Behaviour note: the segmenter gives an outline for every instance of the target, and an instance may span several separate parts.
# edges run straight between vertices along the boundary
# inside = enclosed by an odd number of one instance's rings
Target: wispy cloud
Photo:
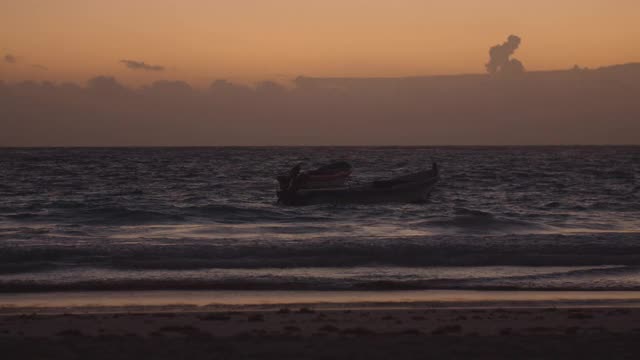
[[[156,65],[151,65],[146,63],[142,61],[139,61],[123,59],[124,60],[120,60],[120,63],[124,64],[126,67],[132,70],[155,71],[164,71],[165,67],[164,66]]]
[[[11,64],[14,64],[18,62],[18,60],[14,55],[10,54],[6,54],[3,58],[4,62]]]

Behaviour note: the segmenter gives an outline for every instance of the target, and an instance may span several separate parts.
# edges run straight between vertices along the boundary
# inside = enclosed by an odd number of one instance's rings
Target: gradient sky
[[[484,72],[489,47],[503,41],[512,33],[522,37],[523,43],[516,55],[528,70],[563,69],[577,64],[590,67],[640,61],[640,0],[482,0],[458,0],[436,1],[414,0],[334,0],[312,1],[288,0],[109,0],[0,0],[0,50],[3,58],[9,53],[18,60],[12,64],[4,60],[0,66],[0,80],[11,81],[28,79],[83,82],[96,74],[112,75],[126,83],[140,84],[159,79],[182,79],[197,85],[204,85],[217,78],[245,81],[292,78],[298,75],[321,76],[396,76]],[[164,71],[129,70],[120,62],[124,58],[166,67]]]

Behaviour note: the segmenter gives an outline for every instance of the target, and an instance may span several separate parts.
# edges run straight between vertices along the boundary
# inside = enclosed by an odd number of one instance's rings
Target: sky
[[[640,20],[640,0],[444,0],[334,0],[312,1],[290,0],[54,0],[0,0],[0,146],[137,146],[264,145],[505,145],[640,144]]]
[[[484,72],[489,48],[504,41],[509,34],[516,34],[523,39],[517,56],[529,70],[567,69],[576,64],[589,67],[640,61],[640,0],[482,0],[393,0],[334,0],[312,1],[288,0],[55,0],[0,0],[0,80],[12,82],[30,79],[84,82],[95,75],[112,75],[127,84],[139,85],[162,79],[179,79],[202,87],[219,78],[248,82],[270,79],[282,81],[301,75],[324,77],[383,77]]]

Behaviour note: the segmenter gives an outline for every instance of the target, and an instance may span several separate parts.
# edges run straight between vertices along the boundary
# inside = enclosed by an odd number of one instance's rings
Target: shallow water
[[[640,147],[491,147],[378,148],[354,147],[346,148],[200,148],[0,149],[0,291],[171,289],[303,289],[308,290],[399,289],[534,289],[631,290],[640,288]],[[310,167],[341,158],[354,164],[353,184],[421,170],[435,160],[441,164],[443,178],[425,204],[352,205],[327,205],[293,208],[276,205],[274,175],[301,161]]]
[[[316,309],[362,309],[366,308],[395,309],[426,308],[514,308],[518,307],[535,308],[584,307],[592,309],[598,307],[640,307],[640,292],[632,291],[489,291],[463,290],[414,290],[392,291],[302,291],[294,290],[280,291],[276,290],[264,291],[181,291],[159,290],[157,291],[108,291],[0,294],[0,314],[24,313],[28,309],[39,314],[54,313],[144,312],[199,312],[213,310],[250,310],[279,308],[293,305],[300,306],[309,305]]]

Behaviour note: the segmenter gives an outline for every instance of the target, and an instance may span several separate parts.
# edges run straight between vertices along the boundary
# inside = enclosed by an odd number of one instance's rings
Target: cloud
[[[255,90],[258,94],[266,95],[267,94],[272,94],[279,95],[285,92],[286,88],[276,82],[270,80],[266,80],[258,83]]]
[[[20,59],[14,55],[10,54],[6,54],[2,59],[5,63],[11,64],[15,64],[22,63],[24,59]],[[25,64],[25,66],[30,66],[37,69],[42,70],[47,70],[49,69],[45,66],[38,64]]]
[[[425,77],[390,78],[320,78],[300,77],[290,89],[271,81],[262,82],[253,87],[222,80],[216,81],[207,89],[195,88],[182,81],[160,80],[145,87],[128,87],[109,76],[95,77],[83,85],[31,82],[0,84],[0,112],[5,123],[0,134],[0,146],[106,146],[291,145],[399,145],[626,144],[639,144],[640,122],[640,64],[628,64],[587,71],[547,71],[531,72],[516,81],[489,81],[486,74]],[[495,76],[504,76],[520,67],[514,58]]]
[[[228,98],[231,97],[242,97],[247,95],[253,93],[254,90],[249,87],[245,85],[241,85],[235,84],[223,79],[219,79],[214,81],[210,86],[209,91],[216,96]]]
[[[108,95],[119,94],[124,92],[128,89],[124,85],[120,84],[114,77],[108,76],[99,76],[92,78],[87,81],[87,89],[92,92],[97,94]]]
[[[11,64],[15,64],[19,61],[18,60],[14,55],[10,54],[6,54],[3,59],[4,61],[5,62]]]
[[[500,73],[513,74],[524,72],[524,66],[519,60],[510,58],[515,52],[521,44],[521,38],[515,35],[510,35],[507,40],[507,41],[502,44],[491,47],[489,52],[490,58],[489,62],[486,65],[487,73],[492,74]]]
[[[120,63],[124,64],[126,67],[132,70],[155,71],[164,71],[165,67],[164,66],[147,64],[143,61],[139,61],[123,59],[124,60],[120,60]]]
[[[182,95],[187,96],[192,95],[193,89],[189,84],[183,81],[160,80],[154,82],[149,86],[142,89],[146,94],[175,96]]]
[[[519,74],[522,74],[525,70],[524,65],[519,60],[515,59],[510,59],[508,62],[502,65],[500,72],[508,76],[515,76]]]

